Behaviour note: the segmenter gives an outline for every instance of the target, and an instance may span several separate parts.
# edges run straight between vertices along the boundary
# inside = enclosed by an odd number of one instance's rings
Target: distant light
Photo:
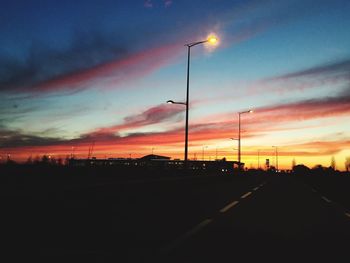
[[[253,110],[249,110],[249,113],[253,113]]]
[[[175,102],[173,100],[169,100],[165,103],[172,104]]]
[[[217,43],[218,39],[214,36],[210,36],[208,39],[208,42],[213,45],[215,45]]]

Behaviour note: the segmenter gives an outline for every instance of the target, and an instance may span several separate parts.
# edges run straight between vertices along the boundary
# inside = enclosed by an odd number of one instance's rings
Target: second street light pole
[[[241,114],[250,113],[254,112],[251,110],[247,110],[249,111],[238,112],[239,118],[239,125],[238,142],[238,161],[239,169],[241,169]]]

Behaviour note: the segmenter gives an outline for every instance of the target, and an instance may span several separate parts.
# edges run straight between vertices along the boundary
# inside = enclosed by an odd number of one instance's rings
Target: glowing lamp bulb
[[[211,44],[216,44],[218,40],[216,37],[212,36],[208,38],[208,42]]]

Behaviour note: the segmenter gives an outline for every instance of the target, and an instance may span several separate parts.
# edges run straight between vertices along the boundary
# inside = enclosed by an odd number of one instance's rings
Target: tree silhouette
[[[293,168],[293,173],[297,175],[308,175],[310,171],[310,169],[306,166],[302,164],[297,164],[299,165],[295,165]]]
[[[331,161],[330,169],[331,167],[334,171],[336,168],[336,162],[334,156],[332,156]]]
[[[350,157],[346,157],[345,166],[346,171],[349,172],[350,170]]]

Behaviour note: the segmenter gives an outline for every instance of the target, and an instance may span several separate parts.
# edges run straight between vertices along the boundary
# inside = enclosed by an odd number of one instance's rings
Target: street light
[[[276,168],[277,173],[278,171],[278,147],[277,146],[273,146],[271,147],[275,148],[275,156]]]
[[[185,167],[187,167],[188,155],[188,128],[189,108],[189,85],[190,55],[190,51],[191,47],[201,44],[203,44],[207,42],[212,45],[216,45],[216,44],[218,40],[215,36],[209,36],[206,40],[184,44],[187,48],[188,52],[187,57],[187,79],[186,98],[186,102],[177,102],[170,100],[167,101],[167,103],[172,104],[179,104],[184,105],[186,106],[186,110],[185,131],[185,150],[184,157]]]
[[[168,100],[167,103],[170,104],[175,104],[186,105],[186,103],[184,102],[176,102],[172,100]]]
[[[251,113],[254,111],[252,110],[247,110],[249,111],[238,112],[239,118],[239,126],[238,143],[238,155],[239,169],[241,169],[241,115],[247,113]]]

